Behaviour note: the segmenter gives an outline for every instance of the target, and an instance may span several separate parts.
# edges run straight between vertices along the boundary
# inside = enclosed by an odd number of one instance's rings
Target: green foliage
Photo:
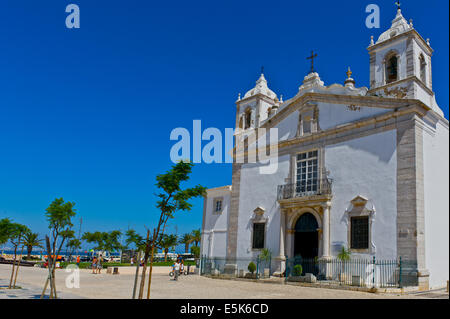
[[[8,241],[12,230],[11,225],[12,225],[11,221],[7,218],[4,218],[0,220],[0,245],[4,244]]]
[[[200,229],[196,230],[193,230],[192,233],[192,239],[195,244],[195,246],[199,246],[198,245],[201,240],[201,233]]]
[[[346,261],[350,260],[351,256],[351,254],[350,250],[346,249],[345,246],[342,246],[340,253],[337,256],[338,259],[342,261]]]
[[[81,241],[75,237],[67,242],[67,248],[73,251],[81,248]]]
[[[248,269],[252,275],[256,270],[256,265],[252,262],[250,262],[248,266]]]
[[[180,244],[184,244],[185,246],[185,253],[188,253],[189,251],[189,246],[192,242],[193,241],[193,237],[192,234],[188,233],[187,233],[183,235],[179,242]]]
[[[177,245],[178,241],[178,237],[176,235],[172,234],[170,235],[164,234],[159,242],[159,246],[164,250],[166,256],[169,250],[169,249]]]
[[[109,232],[85,232],[82,237],[82,239],[89,243],[94,243],[98,244],[93,248],[96,250],[106,251],[111,252],[121,250],[122,246],[120,242],[121,231],[116,230]]]
[[[200,258],[200,247],[198,246],[192,246],[191,248],[191,252],[194,256],[194,258]]]
[[[42,248],[43,246],[41,245],[42,239],[38,239],[39,235],[38,233],[32,233],[31,231],[29,232],[28,232],[24,235],[23,244],[27,249],[27,254],[29,258],[33,248],[35,247],[39,247]]]
[[[71,228],[73,227],[72,218],[76,215],[76,210],[72,207],[76,206],[74,202],[66,202],[61,198],[56,198],[50,205],[46,210],[45,214],[54,238],[60,236],[64,239],[74,237],[74,232]]]
[[[259,256],[259,257],[261,261],[269,261],[271,258],[271,252],[268,248],[264,248],[264,250],[263,248]]]
[[[194,164],[191,163],[180,161],[164,174],[157,175],[156,179],[157,181],[156,186],[162,191],[157,195],[159,199],[156,206],[161,211],[162,215],[168,218],[174,218],[173,213],[179,210],[186,211],[190,211],[193,205],[188,202],[188,200],[194,197],[203,196],[206,192],[206,188],[199,185],[192,188],[181,189],[181,183],[188,180]]]
[[[303,272],[303,270],[302,265],[298,264],[293,267],[293,276],[301,276]]]
[[[23,239],[26,234],[30,231],[28,227],[24,225],[17,223],[11,223],[8,227],[9,231],[9,235],[8,235],[10,243],[16,248],[19,246],[24,244],[24,240]]]
[[[126,238],[125,244],[126,242],[126,247],[129,248],[129,246],[133,245],[139,250],[144,250],[146,245],[145,239],[134,230],[132,229],[128,229],[125,234]]]

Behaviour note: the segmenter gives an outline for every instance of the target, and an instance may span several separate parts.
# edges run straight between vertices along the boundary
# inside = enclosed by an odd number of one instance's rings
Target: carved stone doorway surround
[[[279,200],[280,208],[280,243],[279,250],[280,254],[276,258],[278,264],[276,273],[282,274],[285,270],[286,264],[286,258],[293,257],[294,251],[295,226],[298,219],[303,213],[310,213],[316,218],[318,226],[319,254],[319,258],[329,258],[330,254],[330,219],[331,195],[318,195],[314,196],[302,197]]]

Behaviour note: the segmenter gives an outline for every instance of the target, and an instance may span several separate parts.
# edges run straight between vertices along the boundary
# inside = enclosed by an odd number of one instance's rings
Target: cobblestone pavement
[[[154,274],[152,280],[151,298],[160,299],[288,299],[377,299],[384,298],[395,299],[400,298],[417,299],[430,298],[429,295],[412,294],[402,295],[390,295],[322,288],[301,287],[301,286],[214,279],[202,277],[197,275],[181,276],[178,281],[171,280],[168,274]],[[128,275],[92,274],[90,270],[80,270],[80,288],[67,288],[65,282],[68,275],[64,270],[56,270],[56,284],[59,298],[97,298],[130,299],[132,295],[134,276]],[[18,276],[17,285],[23,288],[14,290],[0,289],[0,298],[28,298],[35,299],[39,298],[48,273],[46,269],[30,267],[21,267]],[[6,286],[9,280],[11,265],[0,265],[0,286]]]
[[[16,282],[16,287],[21,287],[18,289],[7,289],[9,285],[9,280],[2,277],[0,280],[0,299],[40,299],[43,287],[34,286],[21,282],[20,284]],[[84,299],[83,297],[65,292],[60,292],[58,297],[64,299],[73,299],[75,298],[80,299],[80,298]],[[47,290],[47,294],[44,297],[44,299],[48,299],[49,290]]]

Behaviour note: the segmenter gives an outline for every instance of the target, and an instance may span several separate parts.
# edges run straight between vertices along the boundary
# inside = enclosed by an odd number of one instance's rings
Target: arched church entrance
[[[318,254],[319,243],[318,228],[318,224],[316,219],[314,215],[310,213],[303,213],[298,219],[295,225],[294,248],[294,257],[311,258],[315,258]]]

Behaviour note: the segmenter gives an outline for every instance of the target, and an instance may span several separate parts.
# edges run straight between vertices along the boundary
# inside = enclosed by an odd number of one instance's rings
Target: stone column
[[[330,218],[329,213],[330,207],[329,202],[322,207],[323,209],[323,238],[323,249],[322,251],[325,258],[330,256]]]
[[[281,209],[280,212],[280,235],[279,250],[279,254],[280,255],[275,258],[279,264],[279,266],[276,273],[280,275],[284,272],[285,268],[286,259],[285,254],[285,248],[286,220],[286,212]]]

